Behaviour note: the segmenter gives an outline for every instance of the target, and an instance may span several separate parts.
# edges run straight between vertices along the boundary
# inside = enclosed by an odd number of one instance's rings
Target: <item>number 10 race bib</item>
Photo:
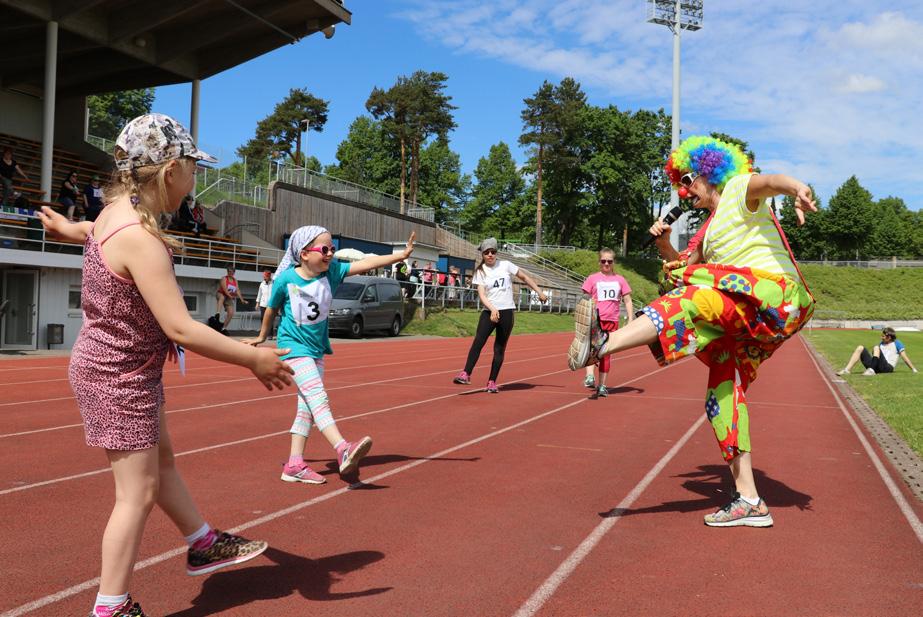
[[[600,282],[596,284],[597,300],[598,302],[609,301],[618,301],[620,298],[620,283],[616,281],[609,282]]]

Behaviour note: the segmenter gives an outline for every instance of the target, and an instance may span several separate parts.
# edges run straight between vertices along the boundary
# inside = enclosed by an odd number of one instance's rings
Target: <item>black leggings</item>
[[[482,349],[491,333],[496,329],[496,333],[493,351],[494,351],[489,380],[496,381],[504,359],[505,348],[514,326],[514,309],[499,310],[500,319],[496,324],[490,320],[490,311],[483,310],[480,316],[475,336],[468,354],[465,371],[470,376],[478,360]]]

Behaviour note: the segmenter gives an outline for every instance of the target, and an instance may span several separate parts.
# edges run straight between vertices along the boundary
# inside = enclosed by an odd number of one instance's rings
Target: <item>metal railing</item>
[[[366,205],[399,213],[401,209],[399,197],[305,168],[281,165],[276,168],[276,179],[282,182],[340,197]],[[434,218],[434,209],[417,204],[412,207],[405,200],[405,215],[432,222]]]
[[[112,156],[114,152],[115,141],[105,138],[88,134],[85,134],[85,142]]]
[[[893,258],[886,258],[882,259],[862,260],[831,260],[819,261],[799,260],[798,264],[811,264],[838,267],[849,267],[866,268],[889,269],[904,267],[923,267],[923,260],[908,260]]]
[[[579,284],[583,283],[585,277],[576,272],[558,264],[540,255],[533,250],[532,246],[508,243],[501,245],[502,250],[514,256],[523,255],[531,262],[564,278]]]
[[[174,263],[185,265],[218,268],[225,268],[231,265],[242,271],[257,271],[268,268],[274,269],[281,259],[283,251],[279,249],[245,245],[217,240],[168,233],[173,238],[180,243],[180,249],[174,252]],[[3,211],[0,215],[0,248],[14,249],[77,255],[83,255],[83,245],[53,240],[47,237],[39,219],[35,216],[19,212]]]
[[[423,311],[434,307],[479,310],[483,309],[477,288],[434,284],[422,282],[398,281],[407,299],[419,302]],[[540,301],[537,294],[523,284],[514,283],[513,295],[517,310],[531,312],[569,313],[573,311],[580,296],[565,289],[551,286],[539,286],[548,298],[546,304]]]

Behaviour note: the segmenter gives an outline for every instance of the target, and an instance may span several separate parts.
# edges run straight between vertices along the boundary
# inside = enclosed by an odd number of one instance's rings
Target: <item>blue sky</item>
[[[389,87],[398,76],[420,69],[447,73],[458,125],[450,140],[469,174],[494,143],[505,140],[521,163],[525,156],[517,145],[523,97],[531,95],[545,79],[556,83],[568,75],[580,81],[592,104],[671,110],[672,38],[666,27],[647,24],[644,0],[346,0],[354,18],[351,26],[340,25],[331,40],[315,35],[202,82],[200,126],[200,146],[230,163],[236,148],[252,136],[256,125],[292,87],[302,87],[331,102],[326,130],[308,135],[307,151],[326,163],[334,162],[337,147],[374,86]],[[814,185],[825,205],[838,186],[854,173],[874,197],[901,196],[913,210],[923,206],[923,175],[913,161],[923,160],[923,8],[856,0],[772,1],[706,0],[704,29],[684,35],[681,127],[684,135],[720,131],[748,140],[764,172],[790,173]],[[158,88],[154,109],[189,122],[189,84]]]

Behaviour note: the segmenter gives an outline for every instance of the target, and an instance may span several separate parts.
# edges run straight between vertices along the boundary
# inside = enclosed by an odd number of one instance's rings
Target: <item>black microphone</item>
[[[669,210],[662,220],[666,225],[671,225],[685,212],[685,208],[681,203]],[[649,239],[641,246],[643,250],[652,244],[658,236],[651,235]]]

